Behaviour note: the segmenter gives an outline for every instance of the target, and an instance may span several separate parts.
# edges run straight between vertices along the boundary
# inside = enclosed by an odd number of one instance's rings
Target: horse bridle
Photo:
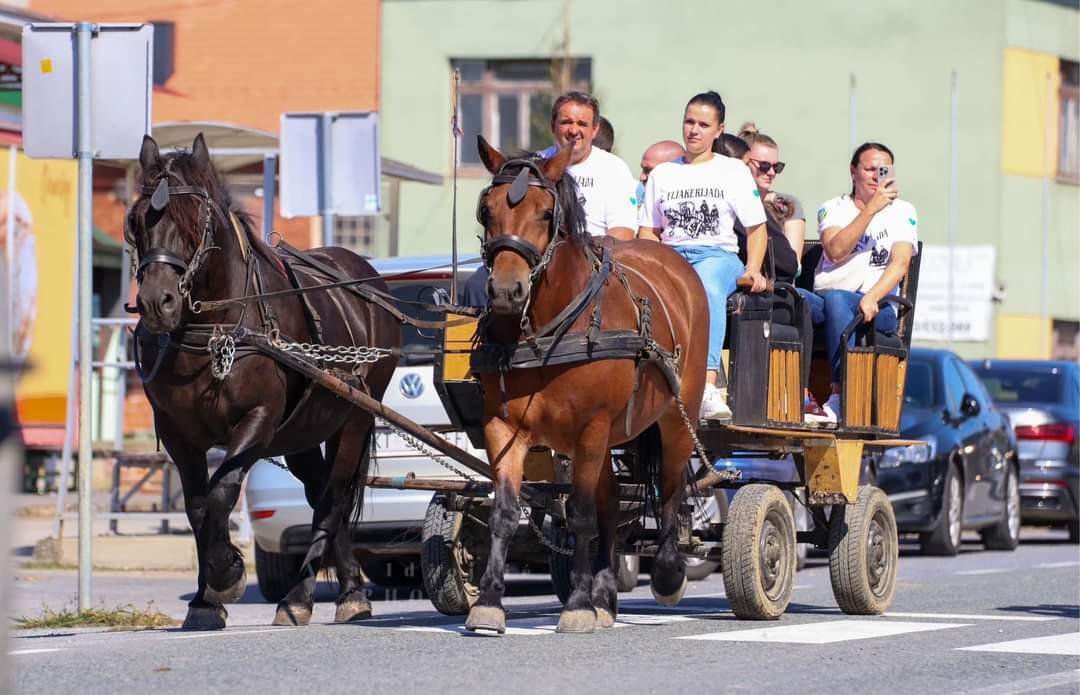
[[[150,196],[150,208],[158,213],[163,213],[173,195],[191,195],[200,199],[199,217],[202,221],[200,240],[189,262],[168,248],[160,246],[150,248],[140,256],[136,247],[133,251],[137,257],[136,278],[140,283],[147,267],[155,263],[163,263],[177,269],[180,274],[178,289],[181,296],[189,299],[194,279],[204,265],[209,252],[216,249],[213,230],[212,217],[215,213],[224,223],[228,221],[205,187],[189,185],[167,165],[155,183],[143,186],[140,192]],[[180,185],[170,185],[170,178],[178,181]],[[125,216],[125,224],[130,224],[130,217]],[[134,239],[133,235],[125,234],[129,238]]]
[[[488,193],[494,186],[511,184],[507,194],[508,202],[512,208],[525,198],[529,187],[541,188],[552,196],[554,205],[550,226],[550,242],[542,254],[534,244],[517,234],[505,234],[482,240],[481,253],[485,267],[490,271],[497,255],[504,251],[510,251],[520,256],[528,264],[533,280],[539,275],[550,260],[558,243],[556,239],[562,224],[562,211],[557,186],[547,179],[538,163],[532,159],[519,158],[506,161],[492,178],[491,184],[481,191],[478,201],[476,213],[477,221],[486,228],[482,213],[484,202]],[[513,173],[508,173],[508,169],[518,169]]]

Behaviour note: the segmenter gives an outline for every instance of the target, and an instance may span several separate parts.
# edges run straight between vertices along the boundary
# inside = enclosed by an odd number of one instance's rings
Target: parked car
[[[1070,542],[1080,542],[1080,447],[1077,434],[1080,429],[1080,364],[1062,361],[1034,361],[984,360],[970,364],[986,386],[997,407],[1009,415],[1017,439],[1020,468],[1021,517],[1025,523],[1067,525]]]
[[[978,530],[986,549],[1011,550],[1018,546],[1020,530],[1019,466],[1015,436],[1005,413],[999,410],[974,372],[956,355],[946,350],[912,349],[908,364],[900,435],[906,439],[923,440],[926,444],[887,449],[872,460],[872,475],[891,500],[900,532],[917,532],[923,554],[955,555],[960,547],[962,530]]]
[[[268,601],[279,601],[297,581],[301,562],[310,543],[312,512],[299,481],[287,471],[268,461],[258,461],[247,476],[246,492],[255,543],[256,573],[260,590]],[[361,518],[353,528],[353,543],[367,578],[381,585],[420,585],[419,557],[421,532],[432,493],[427,491],[367,488]],[[434,386],[433,356],[427,355],[401,358],[384,397],[385,404],[419,423],[440,432],[461,448],[483,458],[486,454],[473,448],[464,432],[451,431],[449,419]],[[386,277],[392,293],[401,300],[432,302],[433,286],[448,292],[451,273],[448,256],[390,258],[372,262],[377,270]],[[372,474],[387,476],[414,474],[418,478],[456,479],[456,474],[407,445],[400,437],[385,427],[377,428]],[[434,333],[402,325],[404,349],[433,347]],[[476,263],[460,265],[458,277],[459,288],[476,268]],[[427,319],[440,319],[441,315],[424,313],[402,304],[405,312]]]

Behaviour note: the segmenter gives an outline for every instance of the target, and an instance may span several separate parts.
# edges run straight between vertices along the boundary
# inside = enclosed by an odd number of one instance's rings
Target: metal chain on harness
[[[385,420],[379,418],[379,422],[399,436],[405,444],[434,461],[448,470],[470,482],[478,482],[476,478],[457,467],[447,461],[446,457],[435,451],[406,431]]]
[[[390,349],[365,346],[331,346],[313,343],[293,342],[288,342],[276,337],[271,337],[270,342],[273,346],[281,350],[299,355],[310,360],[319,361],[334,364],[354,364],[354,374],[363,364],[374,364],[380,360],[393,355],[394,351]]]
[[[213,377],[218,380],[224,380],[230,373],[234,363],[236,349],[234,336],[227,334],[216,334],[209,338],[207,346],[211,361],[211,372]]]

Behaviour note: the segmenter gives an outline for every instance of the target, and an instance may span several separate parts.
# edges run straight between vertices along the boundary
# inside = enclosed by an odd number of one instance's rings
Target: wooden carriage
[[[774,321],[775,300],[786,291],[797,302],[794,287],[779,287],[773,295],[735,295],[729,306],[728,367],[732,423],[702,423],[697,432],[711,460],[745,455],[792,456],[800,481],[736,480],[709,465],[699,466],[688,495],[712,496],[714,488],[739,488],[723,521],[682,530],[680,547],[686,554],[722,563],[728,600],[737,617],[753,619],[774,619],[786,610],[794,581],[796,543],[810,543],[829,552],[834,593],[841,608],[851,614],[880,614],[893,600],[898,560],[896,525],[888,498],[877,488],[859,484],[867,449],[915,444],[897,438],[921,256],[916,255],[896,297],[900,330],[893,336],[852,324],[849,331],[858,333],[855,347],[845,348],[842,357],[843,417],[834,429],[816,428],[803,423],[802,335],[799,327]],[[435,607],[447,614],[465,614],[477,594],[474,569],[485,551],[472,524],[483,524],[486,498],[438,493],[433,500],[425,530],[423,562],[426,587]],[[445,329],[442,350],[436,361],[436,386],[454,425],[467,433],[475,446],[482,447],[482,393],[468,366],[476,326],[470,323]],[[563,505],[570,486],[556,456],[539,451],[526,466],[526,480],[538,494],[533,499],[534,530],[544,527],[553,582],[563,601],[569,586],[569,560],[559,545],[569,541]],[[621,489],[622,525],[617,551],[624,557],[655,553],[655,531],[641,521],[649,510],[640,490],[647,477],[633,443],[614,457]],[[810,387],[822,401],[828,396],[829,366],[820,338],[813,352]],[[821,247],[809,241],[799,285],[809,289]],[[809,531],[796,531],[790,494],[807,507],[813,520]],[[459,566],[462,556],[472,559],[469,567]]]

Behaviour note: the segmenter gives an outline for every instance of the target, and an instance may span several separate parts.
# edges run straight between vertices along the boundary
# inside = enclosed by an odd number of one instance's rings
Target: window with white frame
[[[589,91],[591,87],[591,58],[568,58],[564,59],[462,59],[452,60],[452,67],[460,70],[459,125],[463,133],[458,161],[465,167],[482,165],[476,147],[476,136],[481,133],[494,146],[507,153],[541,150],[551,144],[550,111],[556,95],[569,90]]]
[[[1061,84],[1059,92],[1058,178],[1063,181],[1073,183],[1080,183],[1080,62],[1061,60]]]

